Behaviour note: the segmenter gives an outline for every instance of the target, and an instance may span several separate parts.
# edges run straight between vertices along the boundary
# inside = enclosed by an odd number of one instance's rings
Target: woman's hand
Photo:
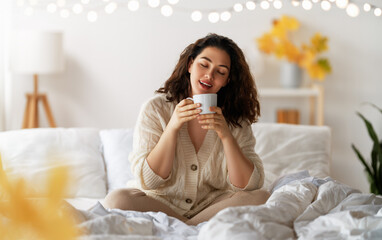
[[[200,115],[198,118],[200,124],[203,129],[210,129],[215,130],[219,137],[222,140],[227,137],[232,136],[227,123],[222,113],[222,112],[221,108],[217,107],[210,107],[210,111],[216,112],[214,113],[216,114],[210,114]]]
[[[194,104],[192,100],[188,99],[184,99],[179,103],[177,104],[169,122],[168,126],[172,128],[177,131],[181,128],[184,123],[194,119],[198,117],[198,116],[201,111],[201,109],[196,109],[201,106],[200,105],[199,103]]]

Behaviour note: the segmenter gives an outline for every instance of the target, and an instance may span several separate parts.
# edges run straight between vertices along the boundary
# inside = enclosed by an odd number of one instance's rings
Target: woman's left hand
[[[217,107],[210,107],[210,111],[216,112],[213,114],[205,114],[201,115],[197,118],[203,129],[210,129],[215,130],[219,137],[219,138],[223,140],[225,138],[230,136],[231,134],[227,123],[222,113],[222,112],[221,108]]]

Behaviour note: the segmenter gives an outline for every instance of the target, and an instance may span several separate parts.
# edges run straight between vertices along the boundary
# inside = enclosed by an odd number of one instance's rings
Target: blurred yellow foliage
[[[329,60],[326,58],[318,58],[318,54],[328,50],[328,38],[323,36],[319,33],[314,34],[310,41],[309,45],[303,44],[300,48],[291,42],[288,34],[299,29],[300,25],[297,19],[289,16],[283,16],[279,19],[273,21],[273,27],[269,32],[265,33],[261,37],[256,39],[259,49],[266,54],[274,54],[277,58],[281,59],[285,58],[290,62],[296,63],[302,68],[306,69],[310,77],[314,79],[324,80],[327,74],[331,72],[331,66]]]
[[[49,175],[48,180],[47,188],[43,199],[28,199],[27,195],[28,189],[27,183],[21,178],[14,181],[8,180],[6,173],[3,169],[2,164],[0,155],[0,231],[2,240],[34,239],[59,240],[68,240],[75,239],[80,234],[76,227],[74,219],[66,209],[62,207],[68,180],[68,169],[63,167],[56,168],[52,169]]]

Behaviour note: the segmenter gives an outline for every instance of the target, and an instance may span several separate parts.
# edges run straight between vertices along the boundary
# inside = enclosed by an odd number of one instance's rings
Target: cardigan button
[[[191,204],[192,202],[192,200],[188,198],[189,199],[184,200],[187,202],[185,203]]]
[[[191,166],[191,170],[194,171],[196,171],[198,167],[196,166],[198,165],[192,164]]]

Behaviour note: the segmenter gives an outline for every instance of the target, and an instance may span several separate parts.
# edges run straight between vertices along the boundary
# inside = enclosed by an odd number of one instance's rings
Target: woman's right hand
[[[200,107],[200,103],[195,104],[192,100],[188,99],[185,99],[181,101],[181,102],[177,104],[169,122],[168,126],[177,131],[181,128],[184,123],[194,119],[197,118],[202,110],[196,108]]]

